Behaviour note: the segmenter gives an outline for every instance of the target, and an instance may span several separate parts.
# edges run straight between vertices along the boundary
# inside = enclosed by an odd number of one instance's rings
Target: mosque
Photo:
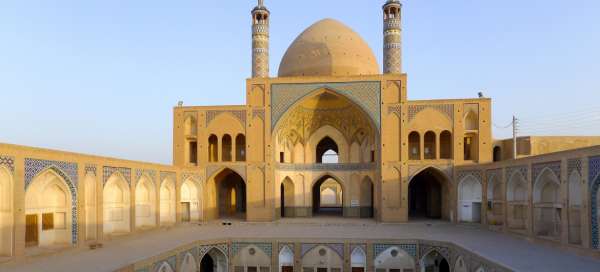
[[[233,106],[185,106],[181,103],[173,109],[173,165],[162,165],[6,144],[0,144],[0,255],[7,260],[21,259],[38,250],[50,248],[91,247],[135,233],[200,222],[273,222],[288,218],[303,218],[326,221],[336,217],[340,220],[366,219],[378,223],[401,223],[437,220],[459,224],[474,224],[486,229],[599,256],[598,203],[600,180],[600,137],[522,137],[505,140],[494,139],[492,133],[492,100],[486,97],[430,100],[407,100],[408,76],[402,68],[402,4],[397,0],[387,0],[382,9],[383,31],[383,68],[378,62],[370,46],[354,31],[339,21],[326,18],[308,27],[290,45],[280,63],[276,78],[272,77],[269,68],[270,12],[261,0],[252,11],[252,77],[246,80],[246,104]],[[266,272],[265,267],[277,266],[277,254],[302,250],[303,256],[290,257],[291,266],[280,266],[280,271],[315,271],[293,261],[304,256],[316,259],[329,255],[331,250],[345,256],[322,270],[316,263],[317,272],[368,271],[388,272],[419,271],[487,271],[455,268],[460,264],[442,251],[429,261],[422,261],[424,244],[395,248],[363,246],[365,262],[362,270],[349,267],[355,248],[313,246],[304,252],[304,244],[277,246],[277,241],[242,246],[230,240],[225,246],[195,247],[194,254],[150,265],[146,263],[124,271],[203,271],[202,255],[210,254],[216,271]],[[377,260],[384,251],[416,258],[411,264],[402,263],[400,269],[377,267]],[[235,266],[235,260],[246,263],[252,252],[269,255],[265,265]],[[510,271],[495,267],[488,262],[488,271]],[[444,257],[451,270],[438,267]],[[194,262],[194,268],[181,268],[185,262]],[[245,252],[241,258],[236,252]]]

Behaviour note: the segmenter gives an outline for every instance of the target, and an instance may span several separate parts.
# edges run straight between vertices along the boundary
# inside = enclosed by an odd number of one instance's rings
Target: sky
[[[240,1],[74,0],[51,1],[39,0],[5,0],[0,3],[0,142],[56,149],[83,153],[168,164],[172,163],[172,108],[181,100],[186,105],[228,105],[245,103],[245,79],[251,75],[251,42],[250,11],[257,2],[249,0]],[[473,98],[480,92],[493,99],[494,135],[499,138],[511,137],[512,128],[504,128],[515,114],[520,121],[519,135],[600,135],[600,0],[515,0],[493,1],[463,0],[405,0],[403,8],[403,69],[408,75],[408,99]],[[324,18],[338,19],[357,31],[369,44],[382,65],[382,0],[301,0],[264,0],[271,13],[271,76],[275,76],[282,56],[295,37],[314,22]]]

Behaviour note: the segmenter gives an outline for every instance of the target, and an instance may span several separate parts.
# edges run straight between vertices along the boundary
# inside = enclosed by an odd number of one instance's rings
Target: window
[[[222,139],[222,161],[229,162],[227,161],[232,161],[232,139],[230,135],[226,134],[225,134]]]
[[[409,159],[412,160],[419,160],[421,159],[420,150],[420,136],[418,132],[411,132],[409,135]]]
[[[371,154],[371,160],[369,161],[374,162],[375,162],[375,152],[373,149],[370,154]]]
[[[334,140],[329,137],[324,137],[318,144],[316,148],[316,155],[317,153],[316,162],[319,163],[339,163],[339,151],[338,146]]]
[[[451,159],[453,158],[452,151],[452,134],[448,131],[443,131],[440,135],[440,158],[443,159]]]
[[[280,163],[284,163],[285,161],[285,154],[284,152],[280,152],[280,157],[279,159]]]
[[[209,158],[209,162],[217,162],[218,160],[218,137],[215,135],[211,135],[209,138],[209,150],[208,148],[209,155],[208,153]]]
[[[42,230],[50,230],[54,229],[54,214],[52,213],[45,213],[43,214],[42,215]]]
[[[238,134],[236,137],[235,146],[236,144],[236,161],[241,162],[246,161],[246,140],[244,135],[242,134]]]
[[[196,164],[197,162],[197,142],[195,141],[191,141],[189,144],[189,162],[193,164]]]
[[[430,131],[426,133],[425,134],[425,141],[424,145],[425,159],[431,160],[436,159],[436,136],[434,132]]]

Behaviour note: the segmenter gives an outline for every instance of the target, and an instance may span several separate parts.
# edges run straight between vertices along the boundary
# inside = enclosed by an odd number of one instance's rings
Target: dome
[[[354,31],[339,21],[331,19],[324,19],[312,25],[297,37],[287,50],[280,64],[278,75],[281,77],[304,76],[336,76],[359,75],[370,75],[379,74],[379,67],[377,63],[376,58],[368,44]]]

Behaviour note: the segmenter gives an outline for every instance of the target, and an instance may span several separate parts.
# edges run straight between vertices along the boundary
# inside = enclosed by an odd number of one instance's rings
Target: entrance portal
[[[334,178],[328,175],[326,175],[319,179],[314,185],[312,190],[313,192],[313,215],[324,215],[343,216],[343,189],[341,183]]]
[[[246,186],[242,177],[232,170],[226,169],[215,177],[217,200],[219,218],[236,218],[245,219],[246,207]]]
[[[434,168],[429,168],[424,170],[412,178],[409,185],[409,196],[408,200],[409,204],[409,216],[412,218],[420,218],[441,219],[443,216],[443,209],[444,197],[443,190],[446,183],[446,179],[440,171]]]

